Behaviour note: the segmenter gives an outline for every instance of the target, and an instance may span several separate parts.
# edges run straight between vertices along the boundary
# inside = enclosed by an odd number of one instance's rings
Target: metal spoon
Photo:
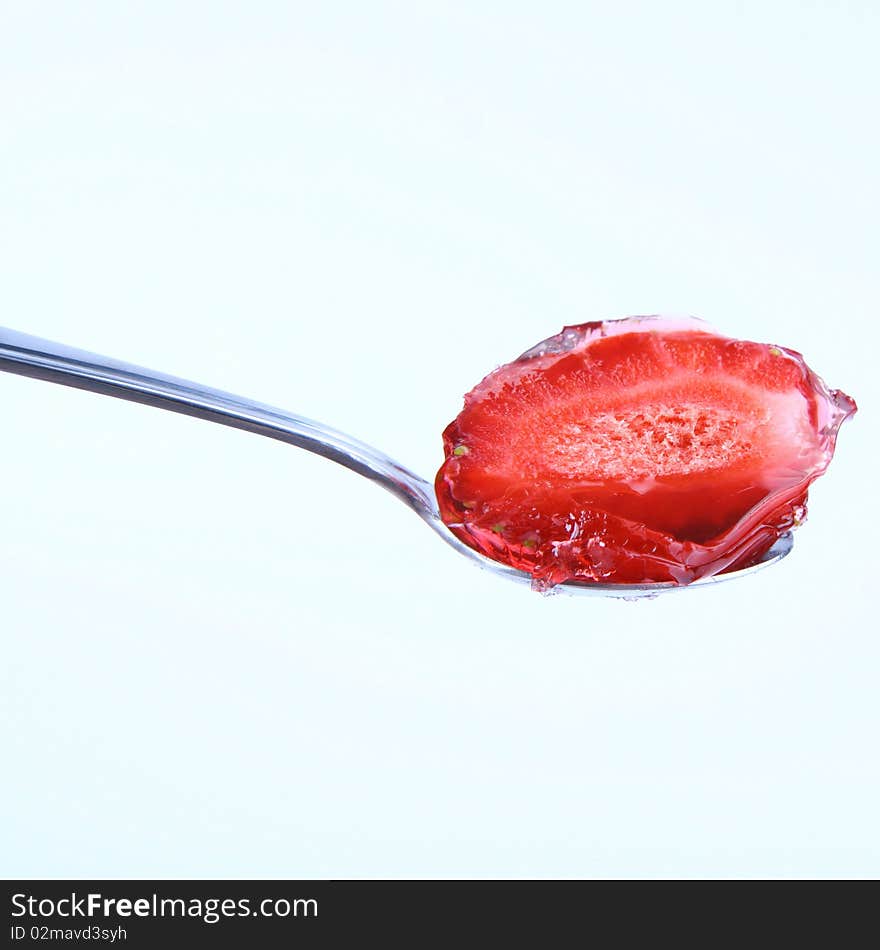
[[[483,556],[457,539],[441,521],[432,485],[378,450],[327,426],[264,404],[188,381],[0,327],[0,370],[78,388],[189,415],[286,442],[332,460],[381,485],[408,506],[451,547],[481,567],[520,583],[531,583],[530,575]],[[631,585],[573,581],[554,589],[568,593],[631,598],[652,597],[662,592],[704,586],[744,576],[783,559],[792,549],[791,533],[782,536],[754,567],[704,578],[684,587],[669,582]]]

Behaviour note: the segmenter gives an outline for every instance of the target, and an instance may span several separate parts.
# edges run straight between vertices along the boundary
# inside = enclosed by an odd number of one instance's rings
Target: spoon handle
[[[429,523],[438,518],[434,493],[429,483],[379,451],[345,434],[314,421],[276,408],[189,381],[43,339],[0,327],[0,370],[149,405],[251,432],[291,444],[329,459],[381,485],[407,504]]]

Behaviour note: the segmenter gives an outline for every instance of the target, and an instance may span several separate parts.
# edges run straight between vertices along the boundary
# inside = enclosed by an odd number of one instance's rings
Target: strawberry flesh
[[[852,398],[828,389],[797,352],[783,348],[718,336],[700,321],[645,317],[570,327],[489,375],[465,397],[465,408],[444,432],[445,460],[436,478],[436,490],[443,521],[461,540],[487,556],[532,574],[539,590],[570,580],[626,584],[660,582],[683,583],[755,563],[781,535],[804,520],[808,485],[830,464],[839,425],[857,410]]]

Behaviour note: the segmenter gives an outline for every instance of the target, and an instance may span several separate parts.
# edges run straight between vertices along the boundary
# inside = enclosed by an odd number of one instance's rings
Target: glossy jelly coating
[[[722,337],[694,318],[637,317],[570,327],[490,374],[465,397],[464,409],[444,432],[445,460],[435,480],[442,521],[465,543],[491,558],[530,573],[540,590],[573,579],[611,583],[690,582],[705,576],[750,566],[783,534],[804,520],[808,485],[828,468],[840,424],[857,410],[852,398],[828,388],[795,350]]]

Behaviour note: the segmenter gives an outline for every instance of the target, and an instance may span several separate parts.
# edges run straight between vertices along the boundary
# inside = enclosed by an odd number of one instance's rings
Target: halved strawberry
[[[690,582],[704,576],[743,567],[757,560],[782,534],[803,520],[808,486],[830,464],[839,425],[857,410],[853,399],[827,387],[794,350],[722,337],[698,320],[640,317],[569,327],[488,376],[466,396],[464,410],[444,432],[445,459],[435,485],[443,520],[459,538],[485,555],[531,573],[541,588],[575,578],[610,583]]]

